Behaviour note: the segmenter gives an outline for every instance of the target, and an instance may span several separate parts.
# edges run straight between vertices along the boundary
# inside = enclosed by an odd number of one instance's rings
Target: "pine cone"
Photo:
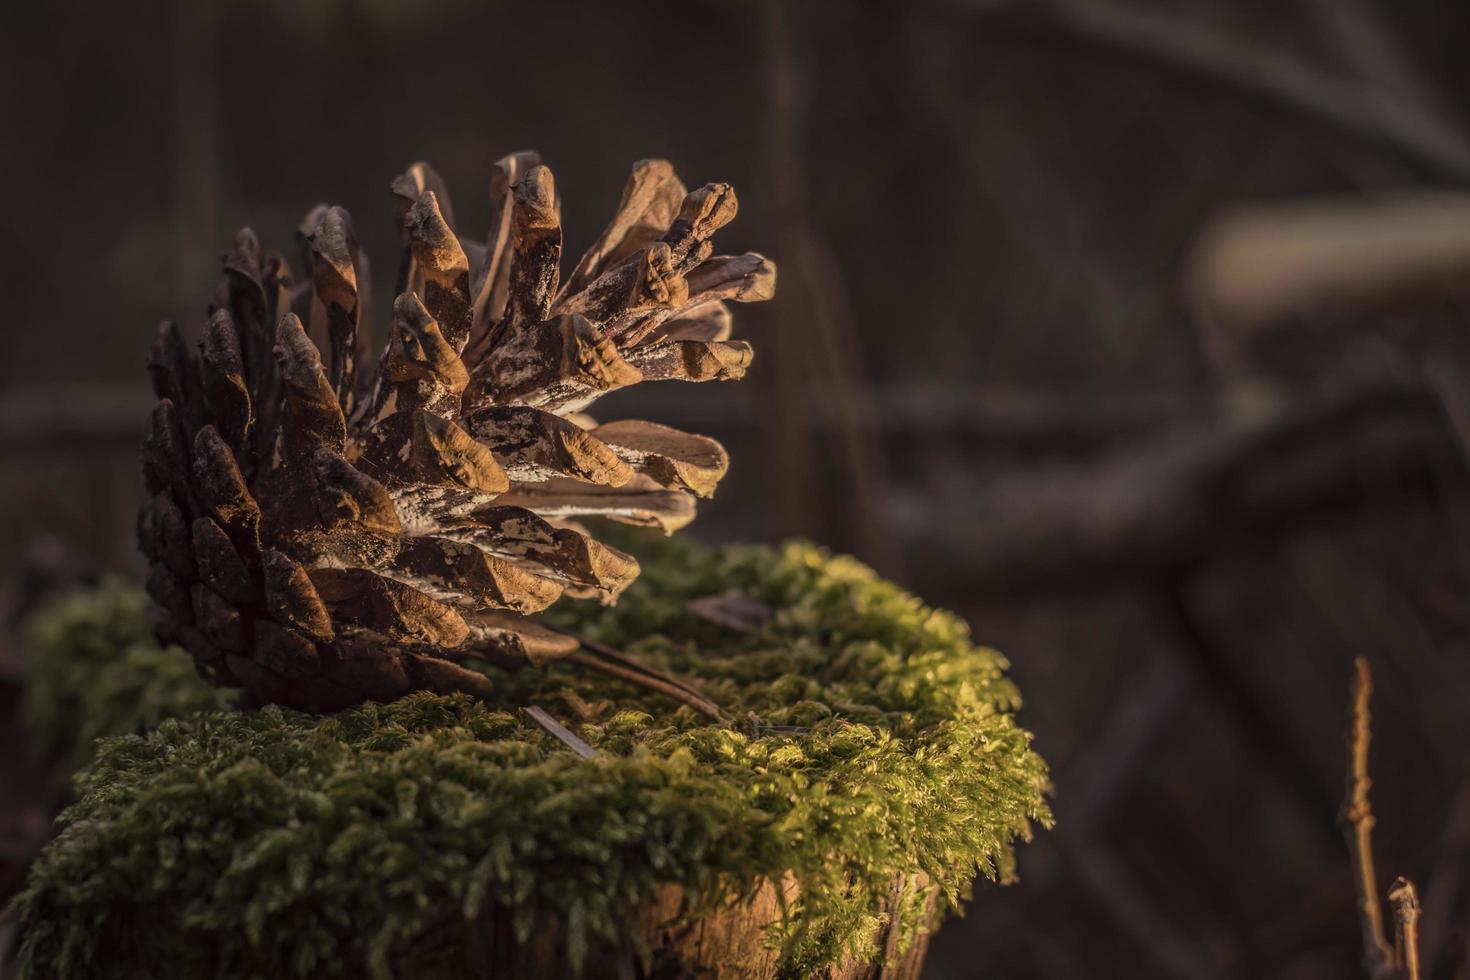
[[[695,497],[710,495],[728,464],[716,441],[640,420],[596,424],[582,413],[600,394],[647,380],[719,380],[740,378],[752,358],[749,344],[731,340],[728,301],[766,300],[773,292],[775,267],[761,255],[712,256],[711,236],[737,213],[735,193],[723,183],[687,191],[666,161],[636,163],[614,219],[560,283],[561,227],[551,172],[527,151],[499,160],[492,186],[494,220],[484,244],[458,238],[444,184],[427,164],[416,164],[392,183],[403,247],[387,347],[373,366],[358,358],[360,336],[369,336],[367,268],[346,210],[321,205],[307,216],[298,235],[307,281],[297,286],[283,256],[264,252],[248,228],[236,235],[196,354],[171,322],[161,325],[149,366],[160,401],[151,416],[143,452],[148,499],[138,530],[164,638],[184,644],[206,675],[243,686],[258,700],[323,712],[421,689],[489,694],[489,680],[461,664],[469,658],[535,666],[573,652],[578,642],[528,619],[564,594],[612,601],[639,573],[634,558],[596,540],[574,520],[585,514],[673,530],[692,520]]]

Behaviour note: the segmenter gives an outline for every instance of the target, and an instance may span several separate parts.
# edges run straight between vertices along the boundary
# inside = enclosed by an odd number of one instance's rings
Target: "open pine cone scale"
[[[688,193],[665,160],[636,163],[613,220],[562,282],[559,209],[551,173],[532,152],[497,162],[490,232],[483,244],[458,237],[445,184],[427,164],[415,164],[391,184],[403,247],[386,347],[376,359],[362,357],[361,340],[370,337],[368,267],[346,210],[319,205],[301,224],[302,282],[247,229],[236,236],[198,349],[190,349],[173,323],[161,326],[149,365],[159,402],[150,420],[143,453],[148,493],[138,526],[163,635],[188,647],[205,673],[243,686],[259,700],[328,711],[366,700],[391,700],[415,689],[489,694],[489,681],[466,660],[538,665],[576,651],[577,641],[527,618],[565,595],[613,600],[639,573],[634,558],[597,540],[575,521],[590,514],[674,531],[693,518],[695,497],[709,496],[729,465],[716,441],[650,422],[623,420],[598,424],[583,413],[601,394],[647,380],[737,380],[751,361],[750,345],[730,339],[729,302],[764,300],[774,292],[774,266],[760,255],[712,256],[711,236],[736,215],[736,198],[727,184],[710,184]]]

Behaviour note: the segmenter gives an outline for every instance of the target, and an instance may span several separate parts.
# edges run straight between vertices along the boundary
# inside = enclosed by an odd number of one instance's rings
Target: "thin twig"
[[[1420,968],[1418,934],[1418,926],[1421,910],[1415,887],[1408,879],[1399,876],[1388,891],[1388,900],[1394,909],[1395,927],[1394,965],[1399,980],[1420,980]]]
[[[567,634],[574,636],[585,649],[605,659],[642,674],[650,676],[675,687],[696,698],[708,700],[700,690],[689,683],[676,676],[657,671],[625,653],[607,645],[572,634]]]
[[[553,630],[576,640],[582,649],[572,652],[561,659],[565,662],[580,665],[666,695],[717,721],[724,721],[719,706],[692,686],[676,677],[647,666],[611,647],[585,639],[570,631]],[[465,653],[444,648],[437,655],[458,662],[482,659],[474,653]]]
[[[1360,657],[1355,660],[1350,702],[1351,719],[1348,738],[1349,757],[1346,797],[1339,817],[1351,854],[1363,942],[1363,965],[1374,980],[1385,980],[1393,975],[1392,956],[1385,935],[1372,852],[1371,835],[1375,821],[1369,798],[1370,780],[1368,766],[1371,731],[1370,701],[1372,690],[1371,672],[1365,659]]]
[[[576,652],[565,658],[567,662],[580,665],[664,694],[715,720],[720,720],[722,716],[718,706],[693,688],[671,676],[645,666],[611,648],[582,640],[584,650]]]

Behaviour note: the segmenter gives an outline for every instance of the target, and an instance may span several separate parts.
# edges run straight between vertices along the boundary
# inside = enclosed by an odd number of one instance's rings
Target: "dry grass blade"
[[[594,758],[597,754],[596,750],[552,717],[543,709],[533,704],[522,709],[523,713],[551,735],[566,745],[579,756],[585,759]]]

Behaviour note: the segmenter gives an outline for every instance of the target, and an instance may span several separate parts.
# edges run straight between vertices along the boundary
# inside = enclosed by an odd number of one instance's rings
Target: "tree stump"
[[[926,606],[857,563],[805,545],[713,551],[668,539],[626,541],[645,571],[614,608],[573,607],[553,623],[627,663],[681,678],[722,710],[719,720],[637,684],[562,662],[542,670],[491,669],[492,700],[424,692],[317,716],[275,706],[208,711],[100,742],[78,779],[79,793],[14,906],[21,962],[31,977],[138,978],[164,976],[450,980],[581,975],[586,978],[914,978],[922,965],[927,935],[979,872],[1002,881],[1014,876],[1014,845],[1049,820],[1046,767],[1013,717],[1019,698],[996,651],[974,646],[960,620]],[[60,669],[36,696],[74,703],[64,686],[111,675]],[[143,609],[144,605],[73,603],[65,635],[98,636],[81,621],[89,610]],[[55,644],[47,656],[95,662],[97,644]],[[106,699],[150,700],[149,691],[128,689]]]
[[[602,943],[590,950],[579,972],[568,959],[552,925],[524,943],[515,939],[509,910],[501,906],[471,923],[457,927],[460,933],[457,943],[448,935],[453,952],[448,963],[415,968],[401,975],[416,980],[471,980],[488,976],[503,980],[527,980],[576,975],[585,980],[674,980],[693,977],[702,980],[772,980],[780,975],[780,954],[765,941],[766,930],[781,918],[775,886],[766,879],[751,900],[687,920],[680,919],[685,897],[679,886],[664,886],[655,900],[641,904],[635,914],[637,931],[620,944]],[[920,975],[931,931],[938,919],[934,894],[925,899],[921,930],[904,943],[898,931],[885,922],[875,938],[880,957],[877,961],[845,959],[818,974],[824,980],[913,980]],[[927,876],[918,873],[895,878],[895,898],[906,888],[927,885]],[[789,902],[796,898],[800,888],[789,878],[785,885]]]

